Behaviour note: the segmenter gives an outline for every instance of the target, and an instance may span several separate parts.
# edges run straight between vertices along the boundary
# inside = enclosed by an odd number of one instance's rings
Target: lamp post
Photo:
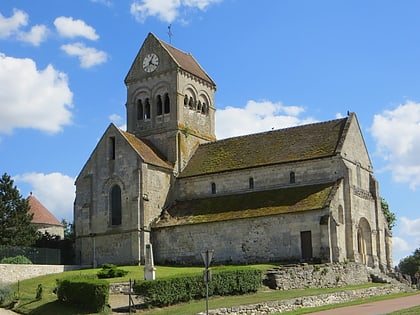
[[[202,252],[201,253],[202,258],[205,266],[205,270],[203,274],[203,278],[206,285],[206,315],[208,315],[208,308],[209,310],[208,303],[208,296],[209,290],[208,286],[210,281],[211,281],[211,270],[209,270],[209,267],[213,257],[214,252],[213,250],[209,250],[207,249],[206,251]]]

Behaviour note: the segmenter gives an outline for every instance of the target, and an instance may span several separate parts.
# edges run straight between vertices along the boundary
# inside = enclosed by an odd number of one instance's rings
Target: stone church
[[[220,140],[215,138],[215,111],[214,96],[217,86],[191,54],[181,51],[149,33],[138,53],[125,79],[127,90],[127,132],[110,123],[76,180],[76,197],[74,207],[76,246],[79,262],[85,265],[100,265],[105,263],[126,264],[144,264],[146,245],[152,244],[155,264],[202,264],[200,252],[209,249],[214,250],[214,263],[236,264],[284,261],[332,262],[354,261],[385,270],[392,268],[392,237],[382,211],[378,185],[356,115],[350,112],[346,118]]]

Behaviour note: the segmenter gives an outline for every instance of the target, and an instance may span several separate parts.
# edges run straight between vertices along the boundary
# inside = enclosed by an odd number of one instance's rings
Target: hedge
[[[79,277],[75,278],[66,278],[58,280],[57,295],[59,301],[82,308],[88,311],[99,312],[104,311],[108,305],[109,293],[109,284],[106,280],[102,280],[87,278],[82,278]]]
[[[176,304],[182,302],[187,302],[193,299],[205,298],[206,294],[206,288],[202,276],[186,276],[159,280],[141,281],[135,283],[133,287],[135,293],[144,297],[147,304],[155,306],[166,306]],[[242,270],[240,269],[228,271],[220,271],[213,273],[212,278],[209,284],[209,296],[214,295],[238,295],[252,292],[256,292],[261,285],[262,281],[262,275],[260,270],[248,268]]]

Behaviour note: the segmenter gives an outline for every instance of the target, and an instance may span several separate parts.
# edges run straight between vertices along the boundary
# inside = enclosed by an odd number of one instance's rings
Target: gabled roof
[[[31,194],[27,199],[29,204],[30,208],[28,212],[29,214],[33,214],[33,218],[31,222],[31,223],[36,224],[52,225],[57,226],[63,226],[50,211],[42,205],[40,201]]]
[[[347,129],[346,126],[353,114],[346,118],[282,129],[261,133],[231,138],[203,144],[199,146],[186,167],[180,175],[180,177],[188,177],[260,166],[326,157],[331,156],[337,153],[341,147]]]
[[[173,165],[163,159],[157,152],[153,147],[151,143],[146,143],[145,141],[138,138],[134,135],[130,133],[123,131],[115,126],[115,127],[127,141],[130,145],[142,159],[145,163],[165,168],[173,169]]]
[[[214,222],[229,220],[267,216],[298,212],[324,209],[328,207],[332,197],[335,193],[340,181],[328,183],[304,186],[291,187],[265,191],[259,191],[242,194],[228,195],[183,201],[178,201],[175,205],[168,209],[166,219],[162,219],[153,225],[156,227],[161,227]]]
[[[216,85],[215,83],[194,58],[191,53],[187,53],[180,50],[161,40],[159,41],[162,45],[173,58],[180,68],[209,83],[215,87]]]
[[[141,56],[143,55],[142,51],[148,47],[152,47],[155,49],[157,45],[161,47],[172,59],[175,66],[208,83],[215,89],[216,88],[216,84],[199,64],[191,54],[180,50],[165,42],[156,37],[153,33],[149,33],[132,64],[128,73],[124,81],[126,84],[132,81],[138,80],[142,75],[147,75],[142,72],[142,61]]]

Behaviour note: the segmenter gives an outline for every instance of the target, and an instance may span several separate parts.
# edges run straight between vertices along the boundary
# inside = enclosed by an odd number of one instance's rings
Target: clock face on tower
[[[153,53],[150,53],[146,55],[143,61],[143,67],[144,71],[150,73],[154,71],[158,67],[159,63],[159,59],[157,55]]]

